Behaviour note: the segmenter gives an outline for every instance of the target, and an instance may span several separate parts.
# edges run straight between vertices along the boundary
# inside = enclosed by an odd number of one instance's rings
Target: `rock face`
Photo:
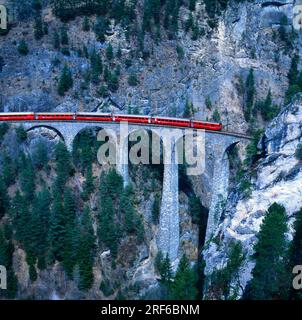
[[[224,267],[227,261],[226,253],[232,240],[241,241],[246,257],[240,269],[240,283],[243,290],[251,277],[251,271],[254,265],[253,261],[250,259],[253,252],[253,247],[263,219],[269,206],[275,202],[284,206],[289,218],[289,227],[293,221],[292,215],[300,209],[302,205],[302,161],[296,158],[295,154],[298,144],[302,142],[302,96],[299,96],[292,104],[279,114],[268,127],[265,132],[262,145],[266,154],[264,158],[260,160],[256,168],[256,172],[255,176],[252,180],[252,190],[250,198],[243,198],[239,195],[235,193],[230,195],[226,204],[224,212],[225,217],[216,230],[214,236],[216,239],[208,242],[204,251],[204,256],[206,263],[205,273],[209,277],[214,270]]]
[[[103,45],[97,41],[93,32],[82,32],[82,17],[68,23],[68,33],[72,46],[69,57],[53,48],[53,33],[63,25],[52,14],[48,6],[43,11],[43,20],[48,23],[49,32],[41,41],[35,41],[33,35],[33,23],[30,14],[27,21],[16,20],[14,26],[7,36],[0,38],[0,54],[4,60],[4,65],[0,73],[2,110],[7,111],[47,111],[54,110],[67,111],[94,110],[98,107],[127,113],[128,106],[137,107],[143,114],[170,115],[182,115],[186,100],[193,101],[196,118],[202,119],[211,118],[216,107],[222,118],[222,122],[234,131],[246,131],[247,127],[243,116],[244,82],[250,68],[254,69],[257,98],[263,98],[271,88],[273,98],[276,103],[282,102],[287,82],[287,74],[290,63],[290,50],[285,49],[285,45],[276,35],[282,19],[287,16],[289,29],[292,21],[293,1],[267,2],[261,0],[250,2],[235,3],[231,1],[226,11],[219,19],[218,28],[211,31],[206,22],[206,12],[202,1],[198,1],[194,15],[205,34],[195,41],[191,40],[190,35],[180,30],[176,40],[168,40],[163,31],[162,38],[158,44],[146,34],[144,46],[151,55],[147,60],[130,58],[136,43],[127,42],[120,26],[116,26]],[[89,59],[77,56],[77,50],[86,46],[90,52],[94,47],[103,53],[109,42],[113,45],[115,52],[119,45],[122,49],[120,84],[118,91],[110,94],[110,98],[99,98],[93,85],[86,89],[81,88],[85,73],[89,68]],[[64,63],[69,64],[74,76],[74,88],[64,98],[57,95],[57,81]],[[17,50],[17,44],[22,38],[26,39],[29,49],[28,56],[20,56]],[[127,83],[128,76],[133,73],[138,74],[139,86],[132,87]],[[181,8],[179,25],[185,22],[189,14],[187,9]],[[177,46],[182,47],[184,51],[184,57],[179,60],[176,50]],[[205,102],[207,97],[212,101],[212,108],[207,108]],[[126,68],[123,61],[132,59],[132,65]]]

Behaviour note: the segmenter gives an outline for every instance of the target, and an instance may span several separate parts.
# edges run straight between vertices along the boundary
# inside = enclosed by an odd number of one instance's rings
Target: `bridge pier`
[[[176,162],[176,147],[175,143],[172,147],[171,154],[167,154],[167,152],[164,152],[164,169],[163,186],[161,206],[160,215],[158,239],[158,248],[164,255],[168,254],[169,258],[172,263],[175,262],[178,256],[179,244],[179,212],[178,179],[178,166]]]

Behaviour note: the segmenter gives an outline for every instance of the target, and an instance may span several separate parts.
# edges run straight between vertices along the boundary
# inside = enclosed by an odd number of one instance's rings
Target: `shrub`
[[[19,44],[17,49],[20,54],[23,55],[27,55],[29,51],[28,46],[25,40],[21,40]]]
[[[139,84],[139,80],[137,78],[136,74],[131,74],[128,78],[128,84],[131,86],[137,86]]]
[[[296,152],[295,150],[295,155],[297,159],[302,160],[302,143],[301,141],[297,147]]]

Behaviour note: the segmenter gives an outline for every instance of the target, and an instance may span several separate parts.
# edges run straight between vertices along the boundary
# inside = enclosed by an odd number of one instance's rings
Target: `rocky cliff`
[[[214,270],[224,268],[228,260],[228,254],[231,242],[237,241],[242,244],[245,258],[238,271],[237,285],[240,289],[237,298],[241,296],[247,283],[251,278],[251,271],[255,265],[252,258],[254,245],[264,217],[267,213],[269,206],[275,202],[284,206],[288,217],[289,232],[288,239],[292,239],[292,224],[294,220],[293,214],[299,211],[302,205],[302,165],[301,160],[297,156],[297,150],[302,140],[302,97],[300,96],[277,116],[267,128],[258,147],[260,152],[264,155],[253,170],[251,191],[248,196],[243,196],[238,190],[230,194],[224,209],[224,216],[212,239],[205,245],[204,254],[206,265],[205,272],[208,277],[208,287],[205,291],[205,295],[211,296],[210,279]]]

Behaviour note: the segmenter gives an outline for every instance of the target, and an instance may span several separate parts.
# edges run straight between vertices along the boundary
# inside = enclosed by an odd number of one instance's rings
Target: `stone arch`
[[[117,151],[117,142],[115,138],[116,134],[115,132],[116,131],[111,128],[106,128],[106,126],[102,126],[97,124],[93,124],[93,125],[82,126],[76,133],[73,138],[72,143],[72,149],[75,155],[76,155],[76,144],[81,142],[80,141],[79,142],[80,138],[85,132],[87,133],[91,132],[92,134],[89,138],[89,134],[86,138],[91,141],[86,141],[88,142],[94,141],[94,145],[91,145],[92,149],[94,147],[97,149],[93,150],[97,153],[95,155],[96,159],[95,159],[99,164],[103,164],[102,163],[98,157],[98,154],[99,148],[102,144],[103,139],[102,141],[103,135],[102,137],[101,133],[106,132],[105,136],[109,136],[111,137],[114,133],[113,139],[114,137],[115,147]],[[104,139],[104,143],[108,141],[108,139]],[[115,159],[116,163],[117,159]]]
[[[60,138],[65,144],[66,141],[64,140],[66,140],[63,134],[56,128],[50,125],[39,124],[26,128],[25,126],[26,132],[34,131],[33,130],[41,128],[45,128],[49,130],[54,131]]]

